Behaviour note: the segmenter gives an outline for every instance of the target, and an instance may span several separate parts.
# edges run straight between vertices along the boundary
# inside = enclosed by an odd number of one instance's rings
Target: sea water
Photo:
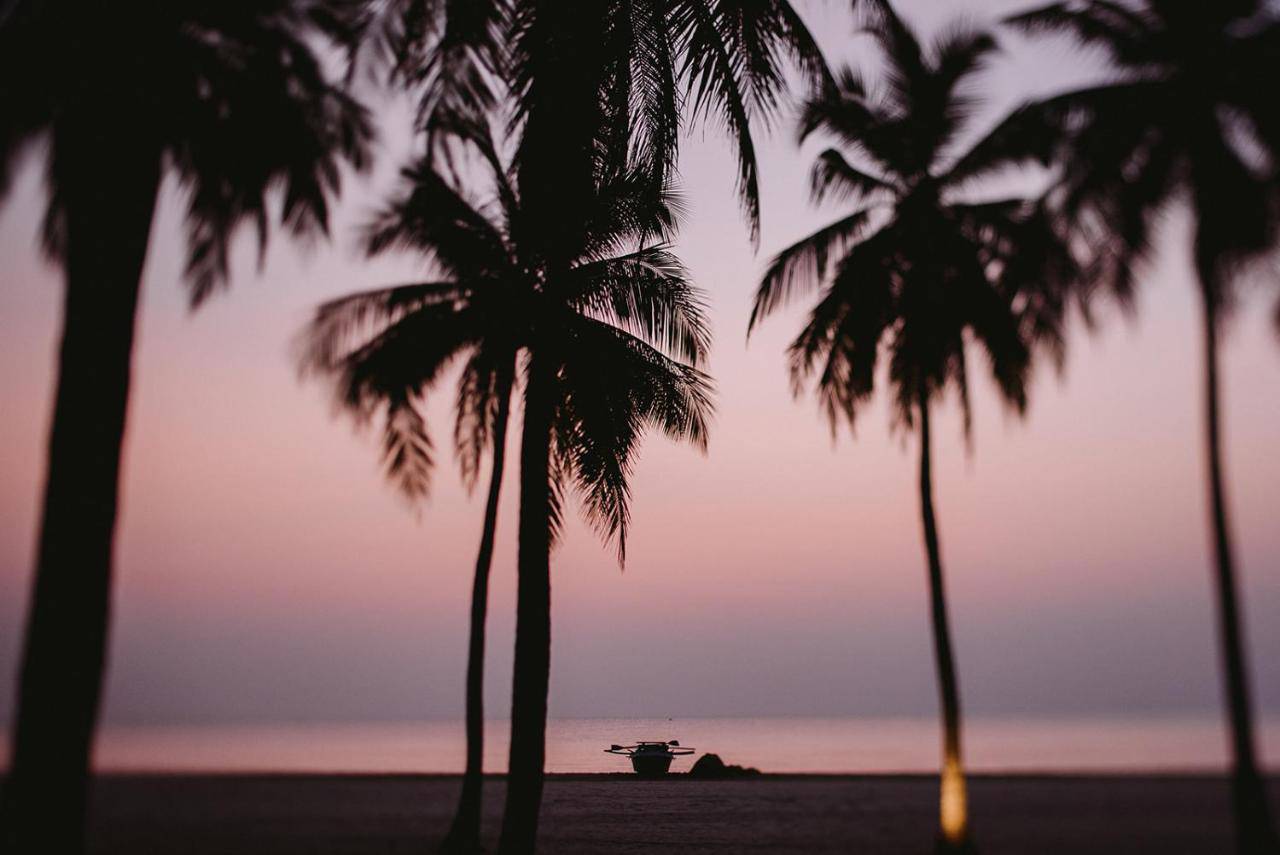
[[[717,752],[725,761],[777,773],[926,773],[937,769],[940,735],[937,721],[927,718],[775,718],[552,719],[547,728],[547,771],[589,773],[629,771],[627,759],[603,752],[611,743],[676,739],[699,752]],[[100,771],[456,773],[464,766],[464,728],[461,721],[374,723],[106,727],[99,733],[94,762]],[[1182,716],[1135,718],[970,718],[965,725],[966,762],[971,771],[1048,772],[1219,771],[1227,768],[1227,733],[1218,718]],[[486,726],[485,769],[493,773],[505,770],[509,731],[508,722],[493,719]],[[1280,718],[1265,718],[1257,726],[1261,752],[1269,768],[1280,768]],[[695,757],[677,758],[672,771],[685,771]]]

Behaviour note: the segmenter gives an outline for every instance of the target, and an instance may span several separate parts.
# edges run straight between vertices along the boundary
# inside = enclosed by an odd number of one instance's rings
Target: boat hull
[[[654,754],[650,755],[632,754],[631,759],[634,771],[641,777],[659,777],[667,774],[673,759],[673,755],[665,754]]]

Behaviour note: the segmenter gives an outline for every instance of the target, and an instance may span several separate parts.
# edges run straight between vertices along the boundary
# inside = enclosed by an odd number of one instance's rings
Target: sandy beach
[[[925,776],[764,776],[748,780],[700,781],[677,776],[648,782],[624,775],[557,775],[547,780],[540,839],[542,853],[718,853],[755,852],[926,855],[935,825],[936,783]],[[456,776],[253,776],[111,775],[100,778],[94,794],[93,853],[236,853],[240,855],[422,853],[444,834],[459,784]],[[973,776],[971,798],[975,834],[984,855],[1063,855],[1158,852],[1162,855],[1214,855],[1228,851],[1230,826],[1226,781],[1210,776],[994,776]],[[493,777],[487,787],[485,840],[492,846],[500,822],[503,782]],[[1280,782],[1272,780],[1272,792],[1280,809]]]

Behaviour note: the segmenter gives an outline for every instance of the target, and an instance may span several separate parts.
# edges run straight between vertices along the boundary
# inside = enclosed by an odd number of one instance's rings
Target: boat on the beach
[[[664,775],[668,772],[674,757],[695,753],[692,747],[681,747],[677,739],[665,742],[655,741],[642,741],[629,745],[612,744],[605,752],[630,757],[634,771],[639,775],[646,777],[655,777]]]

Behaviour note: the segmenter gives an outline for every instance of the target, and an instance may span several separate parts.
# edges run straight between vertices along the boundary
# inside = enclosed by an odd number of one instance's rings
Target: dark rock
[[[747,777],[761,774],[759,770],[753,767],[745,767],[738,765],[725,764],[717,754],[707,752],[698,759],[687,774],[692,777],[706,779],[717,779]]]

